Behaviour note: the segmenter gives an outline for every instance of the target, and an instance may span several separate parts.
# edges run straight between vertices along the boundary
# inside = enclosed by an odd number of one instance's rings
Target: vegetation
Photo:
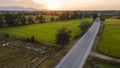
[[[41,15],[41,16],[36,17],[36,20],[38,20],[40,24],[41,23],[45,23],[45,17]]]
[[[34,36],[30,37],[32,38],[28,38],[27,37],[26,42],[28,42],[34,43],[36,41]]]
[[[105,21],[105,17],[101,15],[100,18],[103,23]]]
[[[28,18],[28,21],[27,20],[25,17],[25,16],[18,14],[14,14],[7,13],[0,15],[0,27],[10,26],[8,27],[13,26],[24,25],[28,22],[30,24],[33,23],[34,23],[32,18],[30,18],[32,17]],[[31,23],[31,21],[32,21],[32,22]]]
[[[9,37],[11,35],[7,34],[4,34],[4,37]]]
[[[120,66],[119,66],[115,65],[117,66],[113,65],[115,66],[108,64],[101,64],[100,63],[99,68],[120,68]]]
[[[106,60],[102,60],[98,58],[93,57],[89,57],[89,60],[87,60],[86,67],[87,68],[120,68],[120,67],[119,63],[111,62]]]
[[[71,46],[67,46],[59,51],[61,46],[52,45],[54,44],[50,44],[44,43],[48,45],[46,45],[39,43],[33,43],[36,41],[42,41],[55,43],[56,42],[61,45],[65,45],[67,44],[76,37],[78,38],[78,34],[85,33],[90,26],[90,25],[92,21],[89,17],[93,17],[93,19],[96,19],[97,15],[94,13],[99,13],[105,15],[106,17],[110,17],[113,15],[115,16],[120,15],[120,13],[112,11],[43,11],[37,12],[39,11],[33,12],[34,11],[28,12],[18,12],[14,11],[10,12],[2,11],[0,12],[0,66],[2,68],[30,68],[30,67],[34,68],[38,67],[39,68],[47,67],[48,68],[53,68],[57,63],[68,51],[68,50],[72,48],[72,47],[76,42],[77,41],[72,41],[70,45]],[[118,26],[106,26],[105,28],[106,34],[104,31],[103,38],[98,49],[105,54],[112,55],[119,57],[120,56],[119,53],[120,53],[119,49],[120,49],[118,45],[116,44],[120,44],[118,41],[120,32],[119,31],[120,27]],[[13,36],[13,35],[26,38],[26,42],[13,38],[11,40],[11,36]],[[108,24],[108,21],[112,23],[112,25],[115,23],[116,19],[110,20],[112,19],[108,19],[105,23],[106,24]],[[103,64],[100,65],[101,68],[106,67],[104,68],[108,67],[108,68],[112,67],[111,65]],[[63,29],[57,32],[57,30],[61,28],[62,27],[66,27],[67,30]],[[84,22],[81,22],[85,20],[88,20]],[[32,25],[27,25],[27,24],[31,24]],[[2,27],[6,27],[7,28],[2,28]],[[116,23],[117,25],[119,24],[117,23]],[[5,34],[3,35],[1,35],[1,34]],[[62,41],[60,40],[61,38],[62,40]],[[57,36],[57,41],[56,39]],[[72,30],[72,34],[71,32]],[[71,39],[70,37],[71,35]]]
[[[36,38],[36,40],[43,41],[45,41],[55,43],[55,35],[58,29],[62,28],[60,27],[65,27],[71,30],[72,30],[71,37],[71,41],[78,33],[79,35],[80,31],[78,27],[81,22],[82,21],[86,20],[91,22],[92,21],[89,17],[88,19],[83,19],[79,20],[81,19],[76,20],[64,21],[60,22],[56,22],[52,23],[51,21],[51,23],[39,24],[35,24],[23,26],[12,27],[6,28],[2,28],[1,27],[0,32],[5,33],[11,34],[22,37],[28,38],[32,36],[35,36]]]
[[[94,13],[96,14],[93,14],[92,18],[93,16],[93,20],[95,20],[98,16],[98,14]]]
[[[85,21],[83,21],[79,26],[79,27],[81,31],[81,35],[82,35],[88,30],[91,25],[91,22]]]
[[[120,19],[110,18],[108,19],[106,19],[104,23],[106,25],[120,25]]]
[[[35,67],[40,66],[40,63],[41,65],[43,61],[44,61],[49,57],[54,54],[55,50],[50,49],[52,50],[46,48],[46,47],[43,46],[45,45],[39,45],[39,46],[34,44],[28,43],[26,43],[22,41],[10,38],[2,38],[1,36],[0,41],[0,67],[3,68],[25,68],[30,67],[37,68]]]
[[[119,47],[120,41],[119,43],[120,37],[120,26],[106,26],[104,29],[104,34],[103,32],[102,38],[98,47],[99,52],[103,53],[107,55],[116,57],[120,58],[120,45]]]
[[[104,30],[100,43],[98,47],[98,51],[104,54],[115,57],[120,58],[120,45],[119,47],[120,41],[119,43],[120,39],[120,26],[115,26],[118,25],[119,25],[120,20],[114,19],[106,19],[105,23],[106,25],[104,29]]]
[[[56,35],[56,44],[61,45],[62,45],[62,48],[65,44],[66,46],[69,42],[70,44],[71,31],[72,30],[67,30],[67,29],[63,27],[63,29],[62,27],[59,31],[58,29],[58,33]]]

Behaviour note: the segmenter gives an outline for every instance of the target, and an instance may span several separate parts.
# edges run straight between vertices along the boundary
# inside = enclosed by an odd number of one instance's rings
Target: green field
[[[114,26],[119,24],[118,23],[120,22],[120,20],[116,19],[116,22],[112,24],[114,25],[108,25],[110,26],[106,25],[104,29],[104,30],[100,43],[98,47],[98,51],[104,54],[115,57],[120,58],[120,26]],[[110,22],[108,22],[114,19],[108,19],[108,21],[106,21],[106,24],[111,23],[114,21]]]
[[[22,37],[28,38],[32,36],[35,36],[36,40],[42,41],[55,43],[55,35],[58,29],[60,29],[62,27],[66,27],[71,30],[72,30],[72,38],[70,39],[73,39],[79,32],[80,34],[80,31],[78,27],[80,25],[81,21],[88,20],[86,21],[91,21],[92,23],[92,19],[88,18],[89,19],[83,19],[73,20],[60,22],[56,22],[52,23],[53,22],[42,24],[35,24],[23,26],[13,27],[6,28],[2,28],[1,27],[0,32],[5,33],[7,33]]]
[[[120,19],[108,18],[110,19],[105,19],[107,20],[103,23],[106,25],[120,25]]]

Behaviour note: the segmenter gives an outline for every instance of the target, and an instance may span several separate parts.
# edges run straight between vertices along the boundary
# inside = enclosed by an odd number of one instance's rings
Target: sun
[[[47,9],[52,10],[56,10],[60,8],[60,5],[58,1],[60,0],[32,0],[34,3],[42,5],[41,4],[44,6],[46,6]]]
[[[60,4],[59,4],[58,0],[50,0],[46,3],[48,4],[46,5],[49,10],[56,10],[60,8]]]

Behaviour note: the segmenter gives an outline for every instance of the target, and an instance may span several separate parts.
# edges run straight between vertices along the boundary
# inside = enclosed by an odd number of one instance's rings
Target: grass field
[[[109,19],[105,19],[107,20],[103,23],[106,25],[120,25],[120,19],[110,18]]]
[[[111,56],[120,58],[120,26],[114,26],[119,24],[118,23],[120,22],[120,20],[115,19],[117,20],[109,19],[104,23],[109,24],[107,23],[111,23],[114,25],[108,25],[110,26],[106,25],[104,29],[104,30],[100,43],[98,47],[98,51],[104,54]],[[112,23],[113,22],[115,23]]]
[[[50,42],[54,43],[55,41],[55,35],[58,29],[60,29],[62,27],[66,27],[71,30],[72,30],[72,38],[70,39],[73,39],[79,32],[80,34],[80,31],[78,27],[80,24],[80,22],[85,20],[93,22],[91,21],[93,20],[89,18],[87,19],[81,19],[68,21],[58,22],[41,24],[37,24],[22,26],[14,27],[6,28],[2,28],[1,27],[0,32],[5,33],[7,33],[15,35],[22,37],[28,38],[32,36],[35,36],[36,40],[48,42]]]

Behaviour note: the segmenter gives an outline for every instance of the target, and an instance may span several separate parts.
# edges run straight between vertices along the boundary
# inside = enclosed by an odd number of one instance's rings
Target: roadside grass
[[[72,20],[68,21],[54,22],[47,23],[41,24],[35,24],[23,26],[12,27],[6,28],[0,28],[0,32],[2,33],[6,33],[22,37],[29,38],[32,36],[35,36],[36,40],[41,41],[49,42],[54,43],[55,43],[55,35],[58,29],[62,28],[60,27],[65,27],[71,30],[72,30],[72,36],[71,41],[78,33],[79,35],[80,31],[78,27],[80,25],[81,21],[87,20],[88,21],[92,22],[92,19],[90,18],[86,18],[88,19],[84,19]]]
[[[117,66],[113,65],[115,66],[108,64],[101,64],[100,63],[99,68],[120,68],[120,66]]]
[[[92,57],[92,59],[91,57],[88,61],[87,59],[87,65],[91,65],[87,68],[91,67],[89,68],[120,68],[120,64],[119,63],[109,62],[111,61],[101,60],[102,59]]]
[[[101,39],[100,44],[99,42],[98,50],[99,52],[104,54],[110,56],[118,58],[120,58],[120,26],[115,26],[120,24],[120,20],[118,19],[107,19],[105,23],[106,24],[108,24],[106,25],[105,26],[104,31],[102,36]],[[109,24],[113,24],[112,25],[108,25]]]

